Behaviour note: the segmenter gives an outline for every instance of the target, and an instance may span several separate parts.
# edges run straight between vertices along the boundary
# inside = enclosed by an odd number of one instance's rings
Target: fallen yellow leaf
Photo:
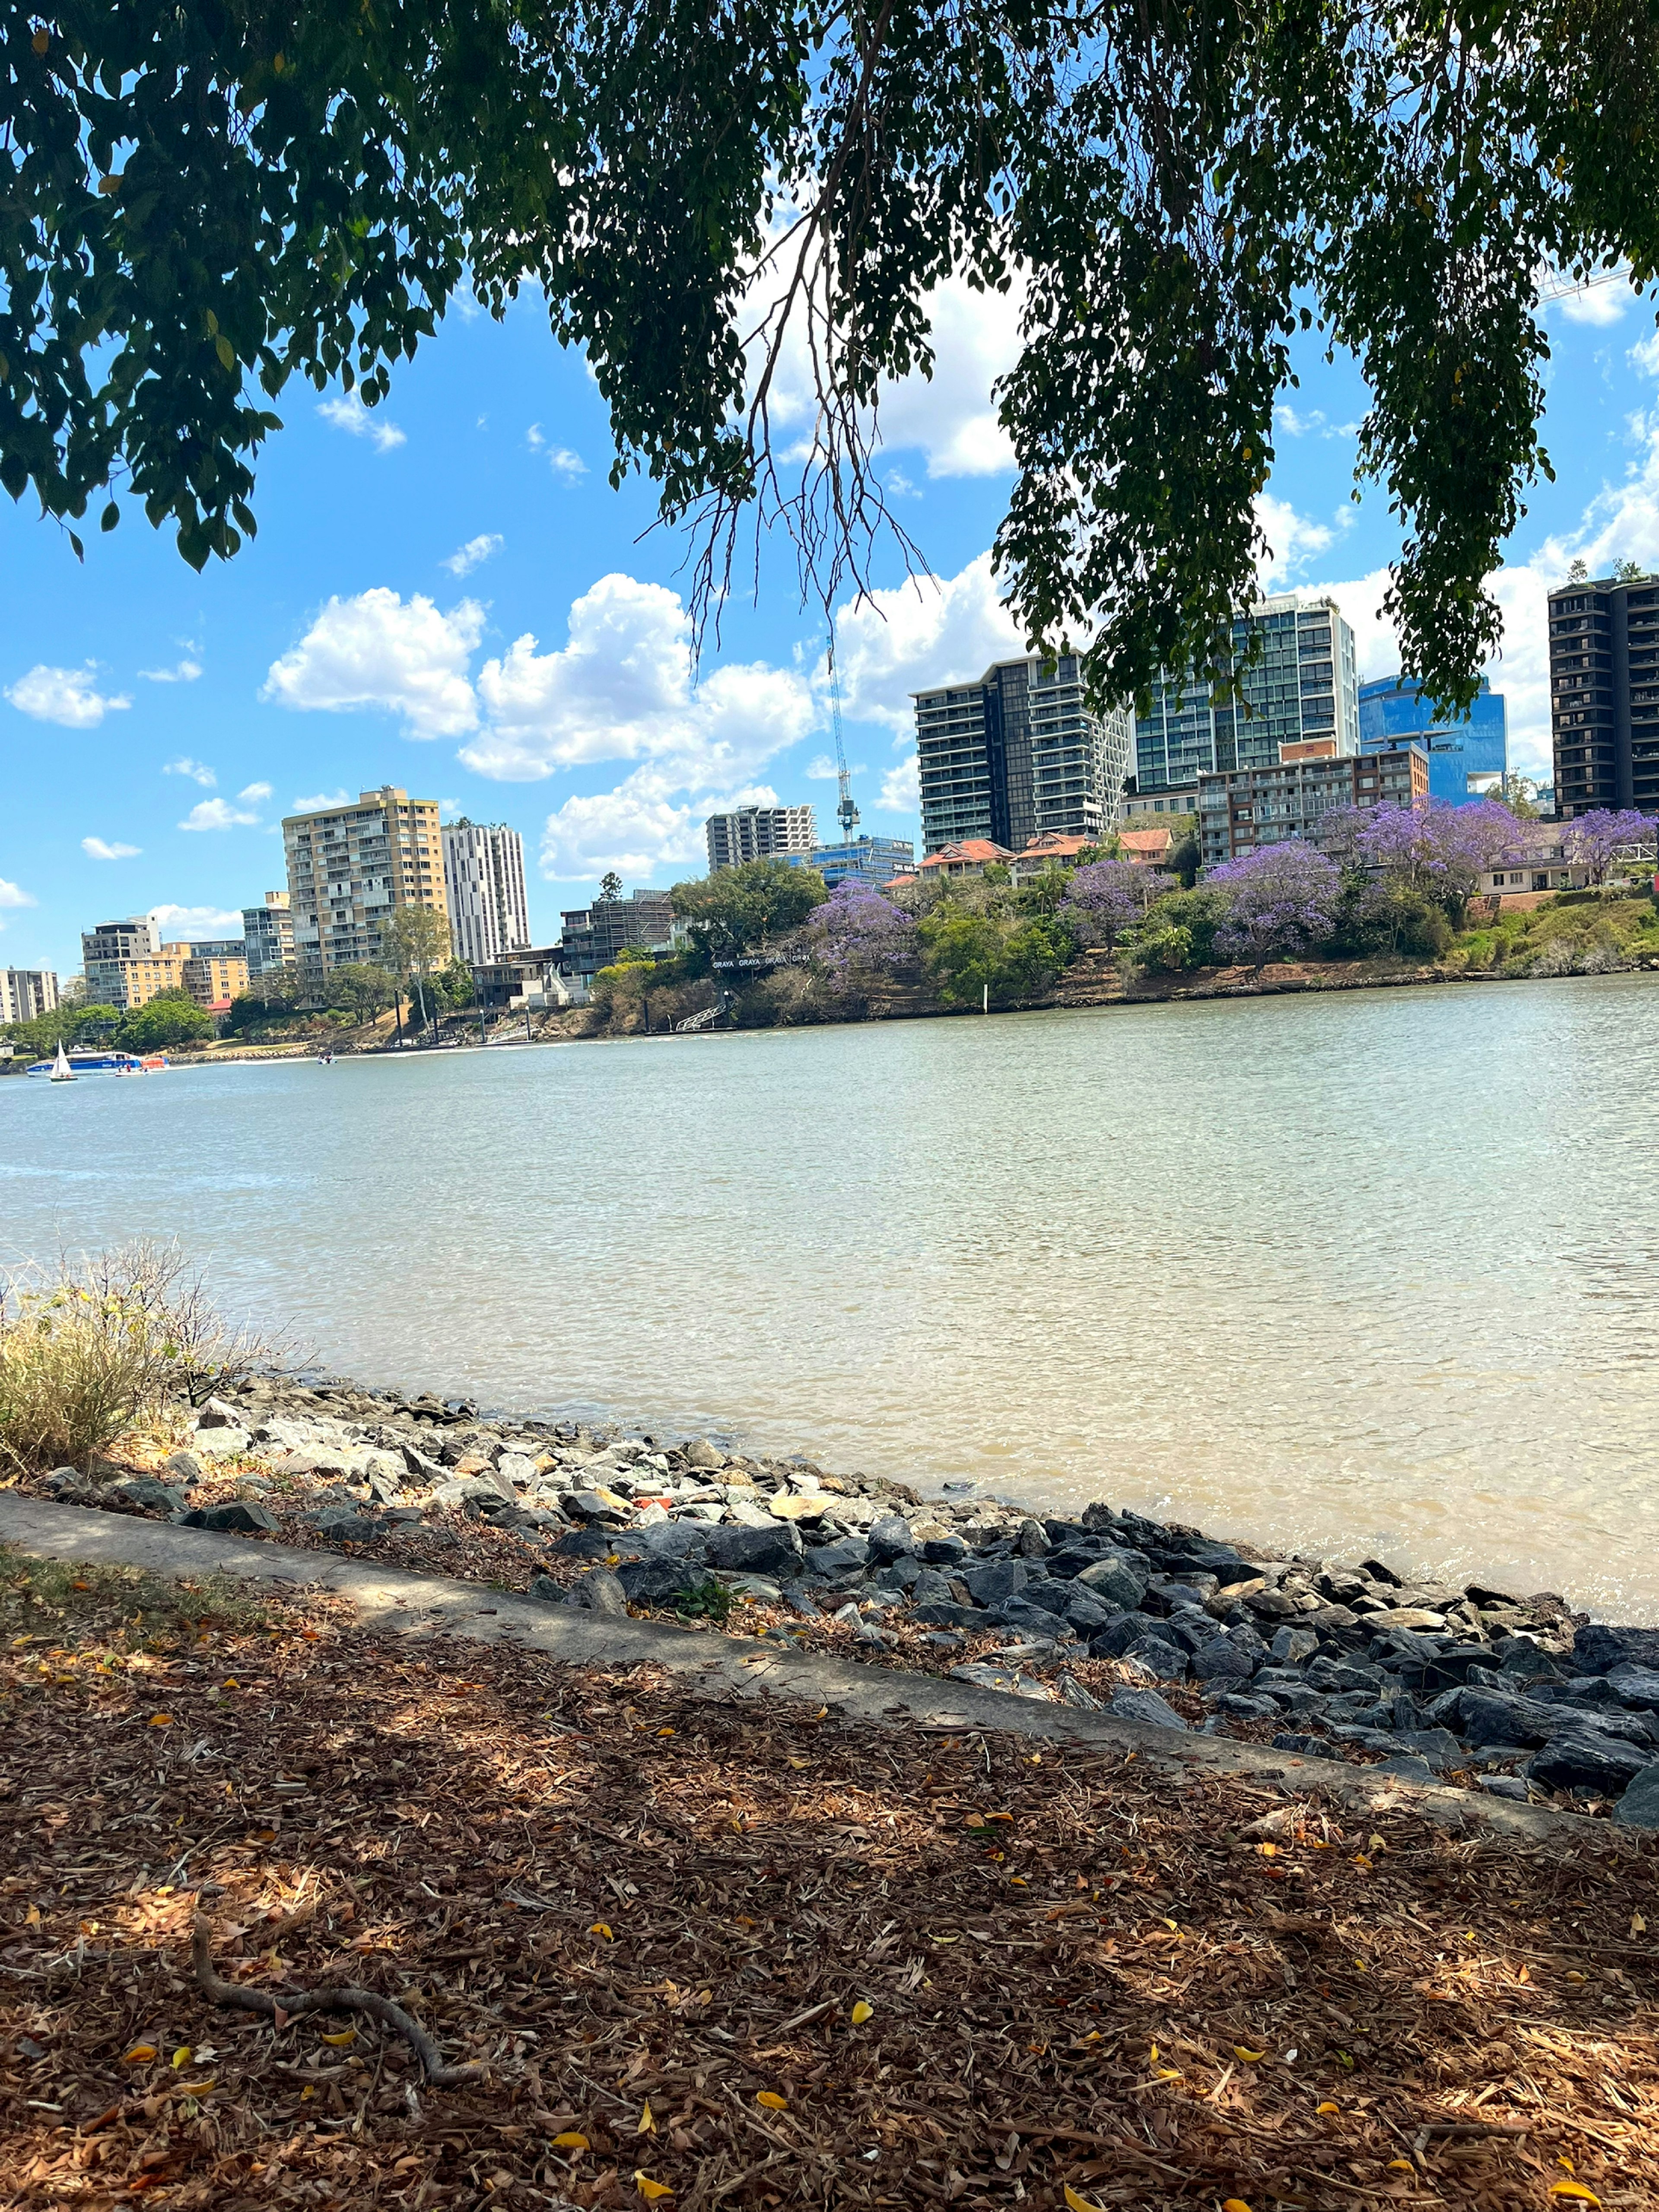
[[[677,1732],[671,1727],[665,1727],[657,1730],[657,1736],[661,1737],[672,1737]]]
[[[1630,1932],[1633,1936],[1646,1932],[1647,1923],[1644,1916],[1638,1911],[1633,1913],[1630,1925]]]
[[[153,1728],[163,1728],[172,1725],[172,1716],[164,1712],[151,1715],[148,1725]]]
[[[171,2061],[172,2067],[176,2070],[180,2069],[191,2062],[194,2055],[192,2046],[184,2045],[175,2050]]]
[[[655,2124],[648,2100],[644,2102],[636,2131],[640,2133],[655,2132]]]
[[[602,1921],[592,1924],[589,1932],[600,1936],[605,1940],[609,1941],[614,1940],[612,1930],[609,1925]]]
[[[31,1905],[25,1917],[25,1926],[37,1926],[40,1924],[41,1917],[38,1906]]]
[[[1255,2063],[1261,2061],[1266,2055],[1265,2051],[1253,2050],[1243,2045],[1235,2046],[1236,2054],[1238,2058],[1247,2063]]]
[[[327,2045],[336,2048],[346,2048],[354,2041],[356,2031],[351,2027],[340,2032],[323,2034],[320,2039]]]
[[[757,2093],[757,2102],[763,2106],[778,2111],[787,2111],[788,2107],[788,2100],[775,2091],[765,2090]]]
[[[1067,2184],[1064,2189],[1064,2198],[1069,2212],[1102,2212],[1102,2208],[1084,2197]]]
[[[584,2152],[590,2148],[590,2143],[586,2136],[578,2131],[570,2130],[560,2133],[551,2139],[556,2148]]]
[[[1274,1843],[1264,1841],[1259,1847],[1261,1855],[1269,1858],[1278,1855],[1279,1848]]]
[[[805,1770],[810,1763],[805,1758],[789,1756],[787,1762],[791,1768],[798,1770]]]
[[[674,2193],[672,2185],[660,2183],[636,2170],[634,2176],[635,2185],[641,2197],[647,2202],[652,2202]]]
[[[1552,2183],[1549,2192],[1552,2197],[1584,2203],[1599,2207],[1602,2200],[1586,2186],[1576,2181],[1566,2180]]]
[[[863,2026],[872,2015],[872,2008],[866,2001],[860,2000],[854,2003],[851,2014],[852,2023],[855,2026]]]
[[[1328,2100],[1319,2103],[1316,2108],[1316,2113],[1322,2115],[1335,2115],[1339,2113],[1340,2107],[1334,2102]]]
[[[1223,2201],[1222,2212],[1250,2212],[1250,2207],[1243,2201],[1234,2197]]]
[[[124,2063],[139,2063],[151,2062],[158,2056],[155,2045],[141,2043],[130,2049],[124,2056]]]
[[[1409,2173],[1414,2171],[1411,2161],[1403,2158],[1397,2158],[1389,2162],[1389,2170]]]
[[[1387,1850],[1386,1839],[1380,1834],[1374,1834],[1370,1837],[1367,1847],[1368,1850],[1374,1852],[1381,1852]]]

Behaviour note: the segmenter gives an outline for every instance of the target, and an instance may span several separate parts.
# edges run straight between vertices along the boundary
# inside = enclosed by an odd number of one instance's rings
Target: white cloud
[[[138,672],[143,679],[153,683],[168,684],[178,683],[187,684],[198,680],[204,672],[200,662],[186,654],[172,669],[154,669],[142,670]]]
[[[256,781],[243,788],[237,795],[241,801],[248,803],[258,803],[270,799],[272,794],[273,787],[267,781]]]
[[[150,910],[149,917],[165,943],[239,937],[244,933],[240,911],[215,908],[210,906],[187,906],[164,903]]]
[[[1632,366],[1648,374],[1659,376],[1659,331],[1629,349],[1628,359]]]
[[[89,836],[82,839],[82,849],[90,857],[99,860],[112,861],[137,856],[143,849],[133,845],[118,842],[108,842],[94,836]]]
[[[439,804],[441,821],[453,821],[461,814],[464,810],[461,800],[451,798],[440,799]]]
[[[368,409],[356,391],[331,396],[319,403],[317,412],[325,421],[354,436],[370,439],[377,452],[389,452],[406,443],[406,434],[376,410]]]
[[[88,661],[77,670],[38,664],[3,694],[14,708],[33,719],[70,728],[83,729],[99,726],[106,714],[131,708],[130,696],[101,694],[97,687],[97,663]]]
[[[208,788],[216,786],[216,775],[212,769],[188,757],[180,757],[164,764],[163,773],[185,776]]]
[[[342,787],[335,792],[296,798],[293,811],[297,814],[332,810],[350,804],[354,795]]]
[[[744,805],[776,805],[777,794],[769,785],[751,785],[721,793],[685,793],[671,771],[649,763],[636,769],[610,792],[570,798],[547,817],[541,849],[541,872],[550,879],[593,880],[611,868],[635,884],[647,884],[661,872],[702,874],[708,862],[703,823],[708,814]]]
[[[459,755],[473,771],[500,781],[540,781],[562,768],[604,760],[648,758],[674,763],[681,787],[741,781],[773,754],[807,734],[817,718],[810,688],[801,676],[760,664],[719,665],[693,689],[688,618],[678,595],[663,586],[612,574],[600,580],[571,606],[567,646],[542,655],[533,635],[520,636],[502,657],[485,663],[477,682],[488,726]]]
[[[0,908],[18,909],[36,906],[38,902],[35,897],[14,883],[0,878]]]
[[[844,607],[836,615],[836,651],[845,712],[853,720],[879,722],[905,738],[915,735],[915,711],[908,692],[957,678],[976,679],[993,662],[1023,653],[1024,643],[998,595],[988,551],[951,579],[922,578],[872,594],[862,605]]]
[[[1569,322],[1596,327],[1607,327],[1621,320],[1636,296],[1626,275],[1610,276],[1599,283],[1565,294],[1557,303]]]
[[[439,564],[458,579],[467,574],[501,550],[505,539],[498,533],[483,533],[471,538]]]
[[[1258,574],[1264,588],[1282,588],[1312,557],[1327,550],[1337,535],[1334,530],[1299,514],[1291,504],[1264,492],[1255,501],[1256,519],[1266,534],[1268,550],[1258,562]]]
[[[238,826],[258,826],[260,818],[257,813],[234,806],[226,799],[216,798],[199,802],[177,826],[181,830],[197,832],[227,830]]]
[[[573,483],[587,473],[586,465],[580,455],[569,447],[550,443],[538,424],[532,424],[526,434],[526,442],[532,450],[544,454],[551,472],[563,483]]]
[[[483,635],[485,611],[477,602],[465,599],[447,615],[425,596],[412,594],[406,605],[396,592],[378,586],[349,599],[331,598],[302,640],[271,665],[261,697],[298,711],[347,711],[375,708],[402,714],[407,735],[422,739],[458,735],[475,727],[478,717],[467,672],[470,656]]]
[[[890,769],[884,777],[875,810],[886,813],[916,814],[921,811],[917,753],[913,749]]]

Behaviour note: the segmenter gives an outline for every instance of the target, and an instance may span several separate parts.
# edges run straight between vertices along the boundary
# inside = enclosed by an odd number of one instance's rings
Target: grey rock
[[[708,1559],[712,1565],[726,1571],[769,1576],[792,1575],[799,1570],[802,1550],[801,1539],[793,1523],[775,1522],[763,1529],[722,1526],[707,1530]]]
[[[471,1477],[453,1478],[434,1486],[428,1502],[433,1508],[447,1510],[460,1510],[472,1504],[495,1504],[501,1502],[491,1486]]]
[[[152,1477],[140,1476],[113,1485],[108,1495],[142,1510],[171,1514],[184,1511],[188,1504],[184,1488],[164,1484]]]
[[[1275,1623],[1284,1623],[1297,1619],[1303,1609],[1296,1596],[1280,1590],[1266,1589],[1243,1600],[1248,1610],[1260,1620]]]
[[[1577,1629],[1573,1641],[1573,1660],[1585,1672],[1604,1674],[1620,1665],[1634,1664],[1647,1668],[1659,1668],[1659,1629],[1610,1626],[1592,1623]]]
[[[1659,1709],[1659,1669],[1632,1663],[1620,1663],[1604,1679],[1626,1706],[1634,1709]]]
[[[1048,1553],[1051,1547],[1048,1538],[1041,1523],[1035,1519],[1028,1517],[1020,1523],[1016,1541],[1016,1551],[1020,1557],[1027,1559],[1041,1559]]]
[[[412,1442],[402,1441],[399,1447],[404,1467],[408,1474],[428,1482],[441,1481],[443,1478],[442,1463],[422,1453]]]
[[[793,1587],[783,1592],[783,1601],[788,1609],[799,1617],[808,1620],[815,1620],[823,1618],[822,1609],[811,1595],[804,1589]]]
[[[963,1539],[953,1534],[923,1539],[920,1554],[927,1565],[936,1567],[956,1566],[967,1560],[970,1555],[969,1547]]]
[[[528,1586],[526,1595],[532,1599],[544,1603],[562,1605],[568,1602],[568,1592],[565,1586],[549,1576],[542,1575],[534,1578]]]
[[[1198,1679],[1207,1681],[1218,1680],[1242,1680],[1249,1679],[1255,1670],[1254,1662],[1249,1652],[1241,1649],[1227,1636],[1214,1638],[1192,1657],[1191,1670]]]
[[[1460,1735],[1474,1745],[1507,1744],[1540,1745],[1564,1735],[1591,1734],[1645,1747],[1650,1756],[1653,1749],[1645,1718],[1618,1710],[1590,1710],[1543,1701],[1465,1688],[1456,1702],[1456,1724]]]
[[[1091,1641],[1091,1651],[1096,1657],[1115,1657],[1123,1656],[1139,1638],[1163,1626],[1136,1613],[1127,1613],[1098,1632]]]
[[[913,1556],[906,1555],[893,1560],[878,1571],[875,1578],[878,1587],[896,1591],[908,1591],[924,1572],[927,1572]]]
[[[198,1430],[194,1447],[197,1455],[212,1458],[232,1455],[248,1451],[252,1441],[249,1432],[238,1428],[216,1427],[206,1431]]]
[[[500,1480],[512,1485],[516,1489],[528,1487],[538,1480],[534,1460],[525,1455],[508,1451],[503,1453],[496,1463],[495,1473]]]
[[[558,1556],[603,1560],[609,1556],[613,1545],[610,1533],[596,1527],[571,1531],[562,1535],[552,1547]]]
[[[1218,1710],[1235,1718],[1248,1720],[1270,1720],[1277,1718],[1280,1709],[1273,1698],[1231,1692],[1223,1694],[1218,1701]]]
[[[809,1548],[803,1556],[806,1572],[815,1579],[833,1580],[850,1573],[863,1571],[870,1561],[870,1547],[866,1538],[850,1534],[833,1542]]]
[[[887,1512],[872,1521],[866,1532],[872,1558],[889,1564],[915,1554],[916,1547],[909,1525],[900,1515]]]
[[[702,1571],[694,1563],[686,1559],[652,1559],[621,1563],[613,1573],[629,1603],[661,1604],[692,1589],[704,1579]],[[595,1567],[593,1573],[607,1571]]]
[[[860,1645],[886,1647],[893,1641],[890,1635],[877,1625],[865,1620],[854,1630],[853,1642]]]
[[[1115,1717],[1162,1728],[1187,1731],[1188,1724],[1156,1691],[1150,1688],[1121,1688],[1113,1692],[1109,1709]]]
[[[1127,1552],[1114,1552],[1083,1568],[1076,1580],[1113,1604],[1129,1611],[1138,1607],[1145,1595],[1151,1577],[1145,1563]]]
[[[951,1578],[936,1569],[922,1568],[913,1579],[909,1586],[909,1594],[916,1602],[955,1601]]]
[[[722,1468],[726,1463],[723,1454],[706,1440],[697,1438],[682,1448],[681,1456],[687,1466],[702,1470],[713,1472]]]
[[[1437,1770],[1428,1759],[1408,1753],[1395,1753],[1367,1770],[1377,1777],[1390,1776],[1400,1779],[1427,1783],[1434,1780]]]
[[[1097,1698],[1069,1674],[1063,1674],[1056,1679],[1055,1686],[1060,1704],[1082,1711],[1099,1711],[1103,1709],[1102,1701]]]
[[[1107,1626],[1117,1617],[1117,1609],[1086,1588],[1075,1588],[1063,1616],[1079,1634],[1085,1637]]]
[[[1383,1679],[1382,1668],[1358,1660],[1334,1661],[1322,1656],[1313,1661],[1307,1668],[1306,1678],[1310,1686],[1328,1692],[1364,1689],[1380,1689]]]
[[[1659,1829],[1659,1765],[1650,1765],[1634,1778],[1616,1804],[1613,1817],[1617,1822],[1628,1826],[1653,1830]]]
[[[1439,1771],[1463,1764],[1465,1755],[1456,1738],[1443,1727],[1425,1729],[1408,1729],[1399,1731],[1397,1739],[1403,1749],[1417,1753]]]
[[[1527,1637],[1515,1636],[1493,1644],[1493,1656],[1498,1660],[1503,1672],[1515,1680],[1561,1680],[1563,1671],[1554,1658]]]
[[[197,1429],[241,1429],[245,1425],[244,1416],[240,1409],[216,1395],[209,1398],[198,1413]]]
[[[222,1533],[276,1533],[280,1524],[268,1509],[254,1501],[234,1500],[193,1511],[186,1516],[185,1525],[197,1526]]]
[[[1272,1749],[1293,1754],[1318,1757],[1330,1755],[1330,1747],[1320,1736],[1302,1732],[1285,1732],[1273,1736]]]
[[[1185,1679],[1190,1666],[1188,1653],[1156,1635],[1146,1634],[1139,1638],[1121,1655],[1126,1664],[1133,1664],[1144,1668],[1158,1680],[1178,1681]]]
[[[376,1534],[379,1525],[377,1518],[347,1508],[333,1508],[325,1511],[319,1516],[316,1525],[319,1534],[331,1542],[368,1542]]]
[[[925,1632],[919,1639],[922,1644],[939,1650],[960,1651],[965,1648],[966,1638],[959,1632],[936,1629]]]
[[[976,1605],[989,1607],[1000,1606],[1021,1591],[1031,1577],[1030,1570],[1023,1559],[1011,1558],[963,1569],[962,1577]]]
[[[1318,1637],[1312,1632],[1300,1627],[1286,1625],[1280,1627],[1273,1638],[1269,1647],[1272,1656],[1280,1665],[1297,1666],[1315,1656],[1318,1650]]]
[[[617,1575],[602,1565],[594,1565],[578,1579],[569,1589],[568,1602],[580,1609],[611,1616],[624,1615],[627,1611],[628,1594]]]
[[[572,1516],[586,1521],[609,1521],[619,1523],[621,1517],[618,1509],[592,1491],[577,1491],[572,1492],[568,1501],[568,1510]],[[501,1494],[491,1486],[479,1481],[476,1486],[477,1492],[497,1497]]]
[[[1652,1747],[1638,1747],[1607,1735],[1604,1730],[1585,1728],[1554,1737],[1526,1764],[1526,1778],[1545,1788],[1554,1790],[1590,1789],[1607,1796],[1621,1797],[1637,1777],[1652,1765]]]
[[[188,1487],[203,1480],[204,1470],[200,1458],[190,1449],[181,1448],[168,1455],[165,1465],[179,1481]]]
[[[1078,1593],[1078,1584],[1039,1575],[1030,1579],[1010,1604],[1026,1611],[1033,1610],[1051,1614],[1057,1619],[1064,1618]],[[1006,1605],[1001,1610],[1006,1613],[1010,1607]]]
[[[1281,1711],[1293,1715],[1317,1714],[1325,1702],[1322,1694],[1304,1686],[1294,1686],[1274,1685],[1264,1691],[1259,1674],[1252,1686],[1252,1692],[1271,1696]]]
[[[951,1599],[933,1599],[914,1606],[911,1617],[920,1625],[957,1629],[980,1627],[989,1626],[984,1613],[970,1606],[963,1606]]]
[[[1507,1774],[1483,1773],[1476,1778],[1477,1786],[1492,1796],[1507,1800],[1523,1803],[1529,1801],[1530,1793],[1525,1781],[1519,1777]]]

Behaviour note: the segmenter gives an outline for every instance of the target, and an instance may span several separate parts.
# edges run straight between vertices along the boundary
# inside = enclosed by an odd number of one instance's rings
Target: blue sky
[[[303,802],[390,781],[524,835],[538,942],[613,865],[632,885],[702,872],[702,818],[714,802],[765,794],[816,804],[823,831],[835,803],[818,629],[799,606],[787,548],[763,549],[760,605],[733,602],[694,674],[684,612],[683,544],[656,530],[646,488],[610,489],[608,425],[583,364],[553,343],[538,307],[526,301],[500,326],[476,312],[453,314],[374,414],[295,386],[258,470],[258,536],[234,562],[196,576],[133,510],[77,564],[62,532],[24,506],[0,511],[5,619],[0,639],[0,964],[76,968],[79,930],[106,916],[159,909],[166,934],[215,933],[283,879],[279,820]],[[988,388],[1012,351],[1012,307],[949,288],[937,303],[940,365],[932,386],[900,386],[883,410],[888,486],[938,581],[916,590],[886,556],[877,602],[839,617],[848,741],[865,830],[917,835],[907,694],[1016,649],[985,559],[1009,483]],[[1510,699],[1512,755],[1534,771],[1549,760],[1542,598],[1572,557],[1659,562],[1659,358],[1650,307],[1613,286],[1553,307],[1547,440],[1559,480],[1537,486],[1498,581],[1508,634],[1492,681]],[[1394,645],[1377,612],[1397,536],[1379,490],[1351,501],[1353,434],[1365,397],[1351,363],[1327,366],[1310,345],[1303,389],[1288,395],[1267,500],[1275,588],[1334,588],[1358,632],[1363,674],[1392,672]]]

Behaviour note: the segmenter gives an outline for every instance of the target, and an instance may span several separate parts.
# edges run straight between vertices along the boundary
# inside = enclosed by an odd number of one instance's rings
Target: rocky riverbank
[[[89,1476],[63,1469],[28,1488],[190,1525],[366,1553],[599,1611],[658,1611],[706,1628],[951,1675],[1019,1696],[1059,1700],[1170,1728],[1245,1737],[1300,1756],[1332,1758],[1659,1828],[1659,1631],[1593,1625],[1560,1597],[1410,1579],[1381,1560],[1274,1557],[1098,1503],[1072,1521],[978,1495],[923,1498],[901,1484],[825,1472],[803,1459],[757,1460],[703,1439],[670,1443],[568,1423],[482,1419],[473,1404],[258,1378],[124,1445]]]

